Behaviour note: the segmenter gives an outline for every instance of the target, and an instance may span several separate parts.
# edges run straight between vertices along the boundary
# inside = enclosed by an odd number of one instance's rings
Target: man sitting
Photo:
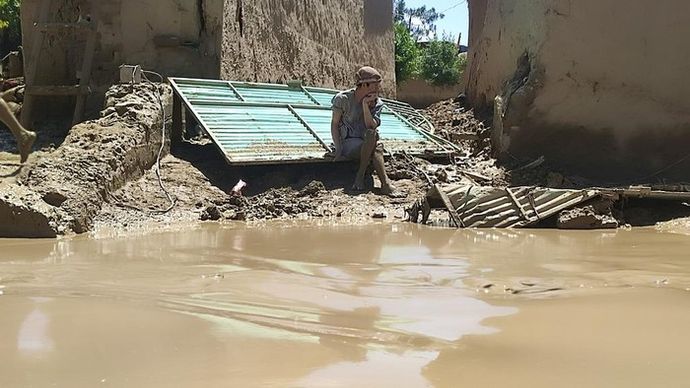
[[[364,177],[369,164],[373,160],[374,168],[381,183],[381,192],[385,195],[391,195],[394,189],[390,183],[385,170],[382,146],[379,141],[378,128],[382,122],[380,117],[383,103],[378,97],[382,78],[379,72],[371,67],[363,67],[356,72],[356,88],[341,92],[332,99],[332,113],[331,132],[335,149],[335,161],[354,160],[359,161],[359,166],[353,187],[354,190],[364,190]]]

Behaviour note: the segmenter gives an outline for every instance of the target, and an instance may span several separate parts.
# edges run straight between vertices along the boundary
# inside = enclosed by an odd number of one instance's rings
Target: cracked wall
[[[657,3],[640,0],[629,1],[623,6],[615,0],[592,2],[568,0],[470,0],[470,64],[466,73],[467,95],[473,105],[485,107],[492,104],[496,96],[505,96],[518,70],[518,60],[525,52],[529,55],[531,69],[523,83],[505,99],[504,130],[509,137],[508,151],[514,156],[529,158],[543,155],[564,169],[590,176],[610,177],[690,179],[690,161],[673,165],[686,156],[690,137],[690,102],[685,96],[690,88],[690,55],[685,37],[690,33],[690,24],[686,23],[687,3],[682,0],[673,0]],[[648,176],[663,169],[661,174]]]

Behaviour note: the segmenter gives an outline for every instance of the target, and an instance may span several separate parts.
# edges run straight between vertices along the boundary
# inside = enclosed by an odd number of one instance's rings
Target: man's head
[[[382,81],[382,76],[376,69],[366,66],[359,69],[356,74],[356,84],[358,89],[362,89],[366,94],[374,93],[378,93],[380,90],[380,85]]]

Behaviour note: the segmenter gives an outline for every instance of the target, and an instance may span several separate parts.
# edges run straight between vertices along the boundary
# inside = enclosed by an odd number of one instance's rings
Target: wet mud
[[[128,181],[139,177],[154,164],[161,142],[162,108],[170,97],[170,89],[161,85],[117,85],[111,88],[106,95],[106,106],[99,119],[82,123],[71,128],[60,147],[39,157],[34,157],[30,163],[19,170],[12,182],[1,187],[7,202],[0,196],[0,212],[10,213],[14,218],[12,224],[0,224],[0,235],[7,236],[40,237],[53,237],[60,234],[85,232],[91,230],[94,218],[111,192],[120,188]]]
[[[591,231],[525,230],[516,231],[435,229],[411,224],[384,224],[355,227],[320,219],[305,223],[289,221],[253,226],[192,223],[152,232],[102,228],[92,235],[50,240],[0,240],[0,386],[129,386],[133,387],[204,386],[390,386],[413,387],[473,385],[540,386],[684,385],[688,344],[684,332],[690,322],[690,275],[688,229],[675,223],[656,228],[595,232]]]

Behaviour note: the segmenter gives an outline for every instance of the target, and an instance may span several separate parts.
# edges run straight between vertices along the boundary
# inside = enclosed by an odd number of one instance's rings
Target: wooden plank
[[[84,95],[90,93],[90,88],[86,86],[74,85],[67,85],[63,86],[30,86],[26,87],[26,94],[29,94],[37,96],[61,96]]]
[[[36,75],[40,56],[45,37],[44,33],[40,32],[38,29],[34,29],[34,34],[29,57],[24,59],[25,69],[25,83],[28,87],[36,84]],[[30,127],[32,123],[32,114],[34,102],[34,98],[30,93],[25,93],[24,104],[23,102],[21,117],[21,124],[25,127]],[[42,23],[47,21],[50,11],[50,0],[42,0],[39,10],[39,15],[36,23]]]
[[[49,32],[61,31],[68,30],[80,30],[87,31],[95,29],[95,24],[91,22],[65,23],[37,23],[37,30],[44,33]]]
[[[464,222],[458,214],[452,203],[446,193],[442,190],[440,186],[436,185],[434,187],[437,192],[438,192],[442,202],[446,208],[449,212],[451,218],[457,227],[465,227]]]
[[[530,219],[526,212],[523,208],[515,195],[511,190],[510,188],[506,188],[505,190],[508,195],[512,201],[518,209],[520,213],[525,220],[530,221]]]
[[[173,109],[172,118],[171,141],[174,145],[175,144],[181,143],[183,138],[182,129],[182,100],[177,92],[173,92]]]

